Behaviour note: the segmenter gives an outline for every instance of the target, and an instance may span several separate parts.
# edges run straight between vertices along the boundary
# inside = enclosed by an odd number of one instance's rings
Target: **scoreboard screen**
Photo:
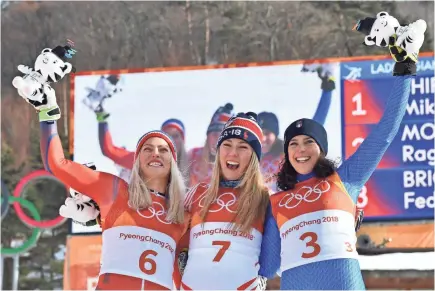
[[[434,63],[433,57],[424,57],[419,60],[417,76],[412,80],[410,96],[404,117],[399,130],[375,171],[362,190],[357,205],[365,210],[365,220],[434,219],[434,179],[435,152],[434,145],[435,138],[434,127],[434,94],[435,90]],[[376,125],[382,117],[390,92],[393,88],[395,78],[391,74],[395,63],[391,60],[375,60],[371,61],[341,62],[342,134],[342,155],[344,159],[349,158],[357,149],[371,131],[376,129]]]

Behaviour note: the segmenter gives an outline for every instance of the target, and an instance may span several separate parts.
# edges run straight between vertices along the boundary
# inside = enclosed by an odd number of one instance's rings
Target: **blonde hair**
[[[167,187],[167,199],[166,208],[167,208],[166,221],[174,223],[184,223],[184,198],[186,191],[186,187],[181,173],[178,168],[177,164],[171,154],[170,175],[169,183]],[[152,206],[152,201],[151,194],[146,184],[147,184],[146,177],[143,177],[140,168],[140,163],[139,158],[136,158],[134,162],[128,188],[129,195],[128,202],[130,207],[137,210],[146,208]]]
[[[268,189],[265,184],[263,178],[260,168],[260,164],[257,157],[254,152],[253,152],[247,168],[239,184],[236,188],[240,188],[240,195],[238,199],[237,214],[235,224],[235,228],[244,232],[248,232],[252,230],[253,225],[257,219],[265,217],[267,207],[269,200],[269,194]],[[216,200],[219,190],[222,170],[219,161],[219,152],[217,152],[215,165],[214,165],[210,184],[205,194],[204,203],[200,213],[201,218],[204,222],[211,204]]]

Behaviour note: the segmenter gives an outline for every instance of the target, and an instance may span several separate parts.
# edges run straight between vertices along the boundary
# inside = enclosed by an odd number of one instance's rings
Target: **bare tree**
[[[20,134],[34,116],[31,108],[23,109],[20,99],[11,84],[13,77],[20,74],[16,65],[23,64],[31,66],[42,49],[64,43],[68,37],[76,43],[77,53],[71,61],[78,71],[105,69],[120,69],[138,67],[185,66],[215,63],[253,62],[382,54],[386,54],[385,49],[361,46],[363,35],[350,30],[357,20],[384,10],[406,22],[424,18],[429,25],[423,50],[433,50],[434,2],[373,2],[359,1],[337,2],[283,2],[240,2],[236,1],[206,2],[183,0],[164,2],[106,2],[102,5],[97,2],[68,2],[18,1],[2,7],[1,25],[3,38],[1,44],[2,78],[2,136],[9,140],[18,140],[16,147],[25,147],[25,143],[16,135],[20,128]],[[62,111],[67,111],[69,86],[67,78],[54,85]],[[66,131],[66,122],[61,130]]]

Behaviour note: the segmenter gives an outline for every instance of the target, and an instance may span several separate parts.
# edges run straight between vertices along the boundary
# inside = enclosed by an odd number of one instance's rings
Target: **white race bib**
[[[199,224],[191,229],[190,234],[189,255],[187,264],[183,275],[182,282],[194,290],[205,289],[235,290],[239,287],[258,277],[259,266],[258,261],[261,247],[262,235],[258,230],[253,229],[251,234],[245,234],[238,231],[232,230],[232,224],[224,222],[207,222],[203,225]],[[257,285],[256,279],[243,289],[251,289]]]
[[[103,238],[100,275],[107,273],[112,273],[130,276],[147,280],[171,289],[173,285],[172,279],[176,245],[174,240],[169,236],[160,232],[135,226],[117,226],[104,231],[102,235]]]
[[[281,243],[281,273],[285,270],[309,263],[331,259],[346,258],[357,258],[358,254],[356,251],[356,237],[354,229],[354,218],[351,213],[339,210],[323,210],[301,215],[284,223],[280,229]]]

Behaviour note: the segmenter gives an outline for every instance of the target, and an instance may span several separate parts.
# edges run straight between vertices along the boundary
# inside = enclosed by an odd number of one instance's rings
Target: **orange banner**
[[[388,248],[434,248],[434,221],[430,222],[409,222],[402,224],[364,224],[358,232],[358,236],[365,234],[369,236],[371,240],[376,244],[381,244],[384,239],[392,239],[386,246]]]
[[[102,241],[101,235],[88,235],[84,236],[68,236],[67,241],[64,267],[63,290],[95,290],[98,280],[98,276],[100,269],[101,247]]]

